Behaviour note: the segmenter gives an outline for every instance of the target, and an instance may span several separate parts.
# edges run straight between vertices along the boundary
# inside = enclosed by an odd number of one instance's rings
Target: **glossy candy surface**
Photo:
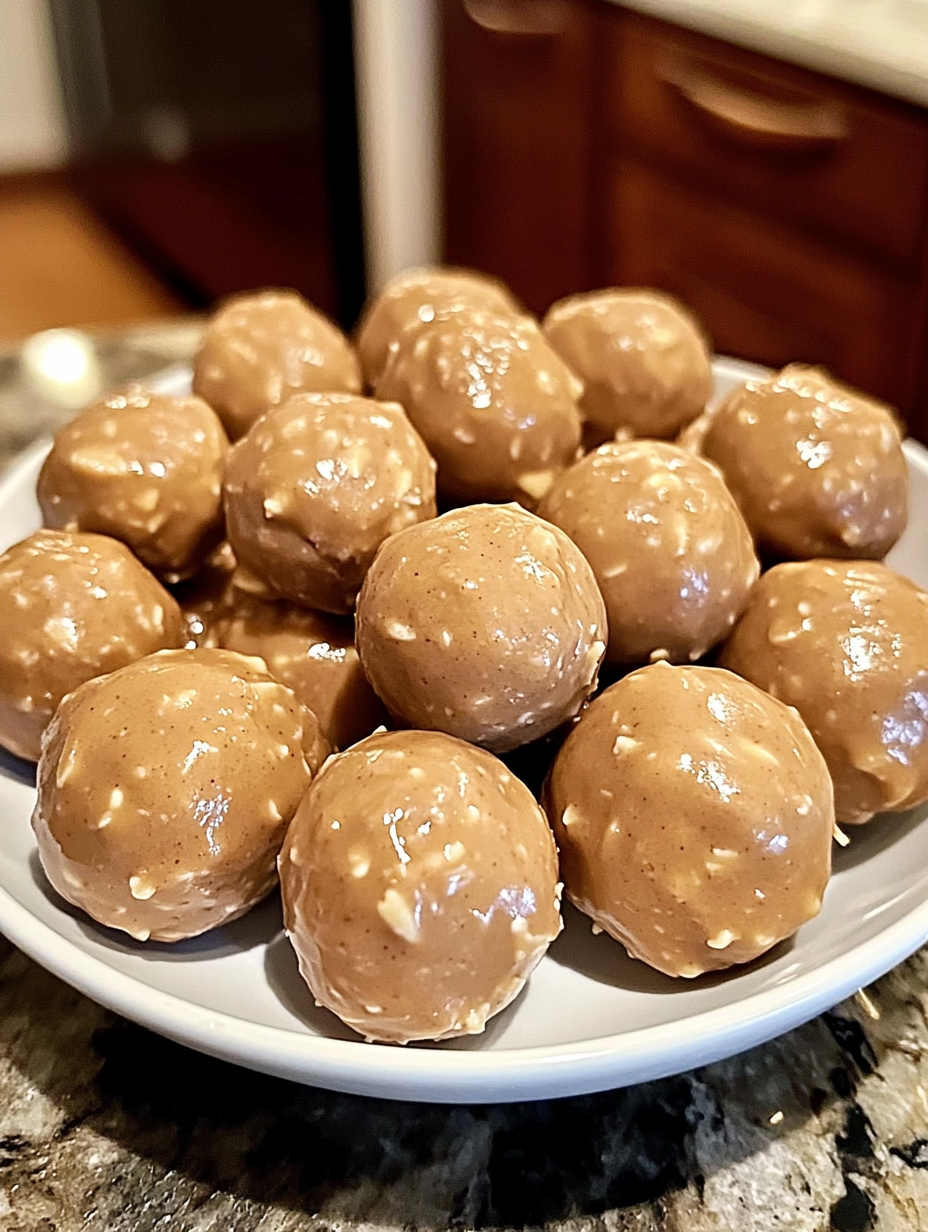
[[[555,760],[542,799],[558,843],[566,895],[599,926],[625,945],[629,953],[669,975],[691,977],[755,959],[818,914],[830,872],[834,816],[832,788],[825,763],[798,715],[747,682],[721,669],[657,664],[637,670],[603,692],[582,715]]]
[[[799,711],[824,755],[834,780],[838,821],[846,823],[866,822],[878,811],[906,810],[928,797],[928,594],[907,578],[878,562],[815,561],[783,563],[763,574],[720,657],[720,662]]]
[[[235,919],[261,900],[275,884],[275,862],[287,825],[312,776],[328,751],[313,715],[298,704],[291,691],[268,676],[261,661],[221,650],[164,651],[80,687],[61,704],[50,726],[39,769],[38,798],[32,820],[43,868],[56,891],[101,923],[123,930],[138,940],[178,941]]]
[[[647,440],[606,443],[561,475],[538,509],[539,515],[561,528],[578,545],[593,570],[606,604],[609,630],[607,662],[644,663],[651,657],[685,662],[699,658],[726,635],[742,609],[760,569],[747,527],[717,468],[669,443]]]
[[[296,698],[315,713],[324,734],[335,749],[343,749],[366,736],[388,720],[388,715],[365,677],[354,641],[354,624],[350,618],[335,617],[283,601],[268,603],[237,592],[228,611],[219,617],[212,629],[216,644],[240,653],[262,657],[272,675],[293,690]]]
[[[272,289],[230,297],[211,318],[194,361],[193,390],[213,406],[233,441],[244,435],[261,414],[299,392],[326,391],[362,392],[359,364],[346,337],[337,326],[294,291]]]
[[[280,856],[280,872],[286,925],[304,976],[317,999],[370,1039],[400,1042],[482,1032],[487,1019],[513,1000],[561,928],[557,858],[550,828],[527,788],[490,754],[439,732],[395,732],[374,735],[329,761],[297,810]]]
[[[601,441],[620,431],[637,436],[669,438],[703,411],[712,387],[710,347],[696,318],[673,297],[652,289],[615,288],[572,295],[552,305],[542,323],[549,342],[586,384],[581,406],[583,416]]]
[[[541,737],[575,715],[595,689],[607,638],[605,608],[589,565],[567,535],[517,506],[478,505],[450,513],[390,538],[378,553],[358,600],[357,644],[366,675],[390,711],[409,726],[444,731],[500,752]]]
[[[106,534],[124,542],[148,568],[167,581],[176,581],[194,573],[222,536],[221,482],[229,444],[215,412],[199,397],[171,397],[134,386],[91,404],[59,431],[38,479],[37,494],[46,526]]]
[[[232,448],[223,485],[228,537],[239,566],[234,584],[262,598],[284,598],[334,614],[352,613],[360,586],[378,547],[390,535],[435,515],[434,463],[400,405],[337,393],[298,395],[268,413]]]
[[[750,380],[730,393],[709,417],[701,452],[719,466],[761,550],[780,559],[831,557],[881,559],[901,535],[907,520],[909,480],[899,426],[889,408],[836,382],[820,370],[792,364],[768,379]]]
[[[424,266],[404,271],[391,280],[368,304],[357,328],[357,350],[367,385],[374,387],[381,376],[391,351],[399,349],[404,345],[404,333],[432,320],[437,313],[465,308],[495,313],[520,315],[522,310],[503,283],[477,271],[445,266]]]
[[[177,602],[123,544],[107,536],[41,529],[0,555],[0,743],[23,758],[38,760],[42,734],[62,698],[85,681],[122,667],[154,651],[183,645],[183,622]]]
[[[440,312],[430,322],[420,325],[390,356],[376,387],[377,396],[400,401],[438,463],[437,490],[446,501],[458,503],[488,500],[517,501],[532,508],[551,485],[556,475],[575,460],[582,432],[577,402],[583,386],[545,339],[533,319],[468,310]]]

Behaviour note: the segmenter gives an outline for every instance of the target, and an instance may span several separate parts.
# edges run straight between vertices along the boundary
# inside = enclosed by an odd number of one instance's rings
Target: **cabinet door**
[[[555,298],[590,286],[588,251],[589,162],[593,79],[591,63],[601,0],[442,0],[445,251],[448,262],[478,267],[504,279],[531,310],[541,313]]]
[[[660,286],[680,296],[705,322],[717,350],[776,366],[795,360],[823,364],[838,376],[909,411],[915,399],[918,353],[917,283],[833,250],[757,215],[698,192],[627,158],[614,164],[611,180],[609,230],[609,280],[618,283]]]
[[[777,218],[901,269],[919,264],[928,190],[928,123],[921,109],[659,22],[624,12],[609,24],[608,140],[618,150],[668,169],[726,200],[741,201],[768,217]]]

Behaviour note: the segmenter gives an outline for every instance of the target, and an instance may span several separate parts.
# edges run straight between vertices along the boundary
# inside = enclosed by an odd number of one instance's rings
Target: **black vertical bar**
[[[322,102],[325,160],[340,323],[348,330],[355,324],[366,297],[366,275],[364,259],[353,38],[352,6],[349,0],[318,0],[322,41]]]

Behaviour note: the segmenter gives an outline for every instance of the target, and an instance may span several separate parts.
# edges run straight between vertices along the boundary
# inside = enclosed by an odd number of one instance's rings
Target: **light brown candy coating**
[[[636,436],[670,438],[702,411],[712,391],[711,348],[696,318],[673,297],[652,289],[613,288],[570,296],[555,303],[544,317],[543,328],[549,342],[586,384],[581,409],[585,419],[604,439],[628,429]]]
[[[388,715],[365,677],[354,642],[354,624],[349,618],[331,616],[283,601],[268,603],[239,592],[229,610],[216,621],[212,633],[221,647],[262,658],[273,676],[292,689],[298,700],[314,712],[327,739],[334,749],[345,749],[387,722]]]
[[[711,423],[715,408],[710,406],[681,430],[675,439],[675,443],[682,448],[701,457],[703,453],[703,445]]]
[[[372,389],[381,376],[390,351],[402,345],[402,337],[406,330],[433,320],[438,312],[468,308],[496,313],[520,315],[522,310],[503,283],[481,272],[456,267],[426,266],[406,270],[392,279],[367,305],[358,326],[356,337],[358,354],[365,380]]]
[[[512,1001],[561,928],[557,857],[550,829],[527,788],[490,754],[441,733],[411,731],[376,734],[329,761],[304,798],[288,832],[279,863],[286,926],[304,977],[317,1000],[370,1040],[398,1042],[479,1033],[488,1019]]]
[[[215,409],[232,441],[242,437],[264,412],[299,392],[338,391],[360,394],[362,387],[358,361],[346,337],[336,325],[293,290],[270,289],[231,297],[212,316],[194,361],[193,389]]]
[[[747,527],[717,468],[669,443],[649,440],[606,443],[560,476],[537,510],[540,516],[560,527],[577,544],[590,564],[606,604],[609,632],[606,660],[616,663],[644,663],[652,656],[679,662],[698,659],[727,634],[738,615],[760,570]]]
[[[313,715],[297,703],[291,691],[268,676],[261,661],[218,650],[165,651],[82,686],[64,700],[51,723],[39,768],[38,798],[32,821],[44,870],[57,892],[101,923],[124,931],[139,940],[179,941],[237,918],[264,897],[276,882],[275,864],[287,824],[326,751]]]
[[[38,477],[37,494],[45,525],[72,531],[97,532],[121,540],[156,574],[169,582],[192,574],[222,536],[221,482],[229,443],[215,413],[198,397],[170,397],[132,386],[88,406],[59,431]]]
[[[357,645],[366,674],[388,709],[411,727],[445,731],[500,753],[545,735],[576,715],[595,687],[607,636],[604,604],[589,565],[567,535],[517,506],[483,505],[455,511],[394,536],[381,547],[358,598]]]
[[[262,598],[282,598],[335,614],[350,613],[367,570],[380,543],[395,532],[435,515],[434,462],[400,406],[345,394],[309,394],[297,396],[265,415],[230,452],[224,487],[228,537],[239,566],[234,584]]]
[[[877,812],[909,809],[928,797],[928,595],[908,579],[880,563],[865,561],[816,560],[780,564],[763,574],[721,655],[719,662],[799,711],[824,755],[834,782],[837,820],[843,823],[865,823]]]
[[[542,798],[559,847],[566,895],[597,924],[624,945],[631,955],[672,976],[691,977],[755,959],[818,913],[830,872],[834,817],[831,781],[824,761],[798,714],[746,682],[721,669],[657,664],[635,671],[604,691],[581,716],[554,762]]]
[[[122,543],[101,535],[40,530],[0,555],[0,743],[22,758],[38,760],[42,734],[63,697],[88,680],[112,671],[158,650],[182,645],[184,624],[176,601]]]
[[[762,551],[784,559],[805,559],[817,557],[882,558],[903,532],[907,520],[908,472],[896,419],[887,407],[836,382],[820,370],[792,364],[767,380],[754,380],[731,392],[711,414],[701,452],[719,465]]]
[[[532,508],[548,489],[557,473],[575,460],[580,442],[580,420],[577,402],[583,386],[549,345],[531,318],[464,310],[440,313],[414,331],[390,357],[376,387],[377,396],[400,401],[438,463],[438,490],[445,500],[459,502],[516,500]]]

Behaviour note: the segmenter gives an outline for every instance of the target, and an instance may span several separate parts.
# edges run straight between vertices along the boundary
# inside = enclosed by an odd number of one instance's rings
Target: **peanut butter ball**
[[[607,638],[605,608],[589,564],[564,533],[517,506],[482,505],[455,511],[394,536],[383,545],[369,572],[359,598],[356,629],[357,643],[365,673],[391,713],[411,727],[447,732],[500,753],[543,736],[576,715],[595,688]]]
[[[122,930],[138,940],[179,941],[235,919],[263,898],[276,884],[276,859],[288,824],[325,751],[314,716],[298,704],[291,691],[270,677],[260,661],[221,650],[164,651],[80,687],[63,701],[51,723],[39,768],[38,798],[32,820],[43,868],[57,892],[102,924]]]
[[[358,361],[345,335],[336,325],[294,291],[272,289],[231,297],[211,318],[194,361],[193,390],[215,409],[232,441],[242,437],[264,412],[299,392],[338,391],[360,394],[362,387]]]
[[[878,562],[815,561],[783,563],[766,572],[753,590],[744,613],[722,651],[720,663],[799,711],[824,755],[834,782],[837,819],[843,823],[866,823],[876,812],[906,810],[928,798],[928,594],[906,578]]]
[[[581,430],[577,402],[583,386],[548,345],[535,322],[528,318],[465,310],[437,314],[431,322],[422,325],[390,356],[376,387],[377,396],[400,401],[438,463],[438,492],[447,502],[502,501],[516,500],[532,508],[545,493],[557,474],[576,459]]]
[[[329,761],[302,802],[287,833],[279,864],[286,927],[303,976],[317,1000],[370,1040],[400,1043],[482,1032],[487,1019],[512,1002],[560,929],[557,855],[549,826],[528,790],[492,755],[441,733],[410,731],[376,734]]]
[[[830,872],[834,814],[831,782],[825,762],[797,713],[734,675],[720,669],[659,663],[635,671],[604,691],[582,715],[555,760],[542,798],[559,847],[566,894],[577,907],[639,959],[670,976],[691,977],[755,959],[818,914]]]
[[[562,529],[579,547],[592,568],[606,604],[609,634],[606,660],[615,663],[642,663],[653,657],[680,661],[695,660],[725,637],[742,609],[760,569],[747,527],[717,468],[671,444],[648,439],[604,444],[561,475],[539,507],[538,514]]]
[[[345,394],[309,394],[297,396],[266,414],[230,452],[224,487],[228,537],[238,563],[235,585],[262,598],[282,598],[335,614],[350,614],[369,564],[381,542],[389,536],[435,514],[434,462],[400,406]]]
[[[89,679],[111,672],[155,651],[183,645],[183,622],[178,604],[122,543],[102,535],[41,530],[11,548],[0,557],[0,745],[31,761],[39,758],[42,735],[62,698]]]
[[[438,312],[467,308],[501,314],[521,315],[522,310],[503,283],[481,272],[455,267],[427,266],[409,269],[394,277],[366,307],[357,330],[357,350],[365,380],[373,389],[382,374],[389,352],[402,344],[402,336],[407,329],[432,321]]]
[[[212,632],[219,646],[263,659],[272,675],[292,689],[297,699],[315,713],[326,738],[335,749],[342,749],[357,742],[388,721],[388,715],[365,677],[354,642],[354,625],[352,619],[328,615],[282,601],[270,603],[239,593],[230,607],[216,622]]]
[[[702,411],[712,391],[711,346],[696,318],[673,297],[652,289],[613,288],[570,296],[555,303],[544,318],[543,327],[549,342],[586,384],[580,410],[591,428],[603,441],[623,430],[637,436],[670,438]]]
[[[753,380],[731,392],[711,415],[702,446],[703,454],[718,464],[762,551],[780,559],[805,559],[817,557],[882,558],[901,535],[907,520],[908,472],[896,419],[887,407],[832,380],[824,371],[792,364],[767,380]]]
[[[193,573],[222,537],[221,482],[229,444],[216,414],[199,397],[170,397],[133,386],[90,405],[58,433],[38,478],[37,495],[46,526],[107,534],[126,543],[145,565],[166,581],[176,581]]]

